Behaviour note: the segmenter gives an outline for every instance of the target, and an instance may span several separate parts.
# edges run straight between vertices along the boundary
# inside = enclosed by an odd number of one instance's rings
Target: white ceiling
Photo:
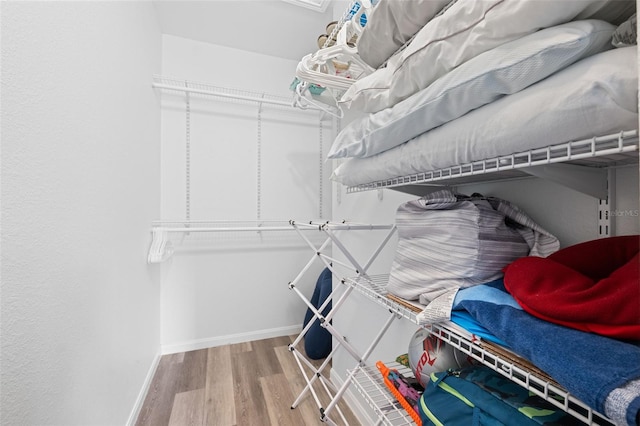
[[[324,33],[326,25],[333,20],[333,8],[330,4],[324,13],[281,0],[216,0],[202,1],[180,0],[154,0],[155,7],[160,27],[163,33],[244,50],[288,59],[299,60],[305,55],[317,50],[317,37]]]

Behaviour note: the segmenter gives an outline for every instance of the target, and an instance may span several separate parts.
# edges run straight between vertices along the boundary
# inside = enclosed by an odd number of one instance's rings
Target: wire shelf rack
[[[354,386],[358,392],[362,395],[384,425],[392,426],[409,425],[415,424],[407,412],[388,390],[385,385],[381,375],[375,366],[365,366],[357,369],[354,373]],[[400,373],[406,377],[414,377],[410,369],[396,362],[384,363],[390,368],[396,369]]]
[[[440,169],[429,171],[347,187],[347,193],[353,193],[385,188],[398,188],[410,185],[456,185],[526,177],[530,176],[525,170],[531,167],[561,163],[567,163],[585,167],[600,168],[638,163],[638,155],[639,143],[637,130],[631,130],[605,136],[601,136],[578,141],[574,141],[482,160]]]

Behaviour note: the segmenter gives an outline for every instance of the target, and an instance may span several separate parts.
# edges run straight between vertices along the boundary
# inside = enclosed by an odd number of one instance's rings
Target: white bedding
[[[459,117],[472,110],[494,101],[503,96],[515,93],[565,68],[581,59],[612,48],[611,39],[615,27],[607,22],[596,20],[580,20],[544,29],[507,43],[476,56],[440,78],[428,87],[392,107],[363,117],[348,124],[337,136],[328,154],[328,158],[365,157],[377,154],[405,142],[418,135]]]
[[[367,24],[358,40],[358,52],[361,59],[375,69],[379,67],[395,52],[400,48],[447,5],[452,0],[405,0],[401,1],[395,0],[380,0],[377,4],[368,18]]]
[[[502,98],[421,135],[395,148],[367,158],[350,158],[334,170],[331,178],[347,186],[352,186],[396,177],[409,175],[540,147],[638,128],[637,79],[637,55],[635,47],[627,47],[603,52],[585,59],[519,92]]]
[[[510,41],[545,28],[574,20],[587,19],[599,19],[613,23],[622,17],[629,17],[634,11],[636,1],[628,0],[458,0],[441,15],[429,21],[416,35],[409,45],[385,67],[355,82],[341,98],[340,103],[346,107],[369,112],[375,112],[387,108],[425,88],[438,78],[477,55]]]

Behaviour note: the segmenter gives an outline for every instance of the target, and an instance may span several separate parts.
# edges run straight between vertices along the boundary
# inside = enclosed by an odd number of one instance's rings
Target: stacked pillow
[[[617,24],[628,18],[635,11],[635,0],[597,0],[569,1],[565,0],[543,1],[521,0],[484,0],[480,1],[456,1],[441,14],[433,18],[416,34],[414,39],[400,55],[383,68],[355,82],[342,97],[341,105],[368,112],[375,112],[391,106],[426,87],[438,78],[472,58],[491,49],[539,30],[571,21],[586,19],[598,19]],[[360,55],[366,51],[365,47],[359,47]]]
[[[374,68],[378,68],[410,39],[445,7],[452,0],[414,0],[408,1],[386,0],[380,0],[373,10],[358,40],[358,53],[361,59]]]
[[[439,79],[413,96],[377,113],[367,115],[350,123],[338,135],[328,155],[329,158],[355,157],[368,157],[394,147],[418,135],[459,117],[474,109],[494,101],[503,96],[515,93],[584,58],[612,48],[611,39],[615,27],[603,21],[595,20],[583,20],[564,24],[542,30],[502,45],[476,56]]]
[[[406,177],[440,169],[557,144],[591,138],[595,135],[607,135],[638,128],[638,93],[637,48],[633,46],[605,51],[584,59],[517,93],[504,97],[422,134],[394,148],[366,158],[350,158],[339,165],[332,174],[333,180],[347,186],[351,186],[394,178],[400,176]]]

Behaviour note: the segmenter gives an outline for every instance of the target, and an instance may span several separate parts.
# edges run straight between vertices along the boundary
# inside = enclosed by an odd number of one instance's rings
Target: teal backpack
[[[444,426],[486,426],[509,425],[525,426],[556,425],[581,425],[579,421],[570,415],[486,366],[475,365],[458,370],[451,370],[432,374],[418,405],[423,426],[429,425]]]

